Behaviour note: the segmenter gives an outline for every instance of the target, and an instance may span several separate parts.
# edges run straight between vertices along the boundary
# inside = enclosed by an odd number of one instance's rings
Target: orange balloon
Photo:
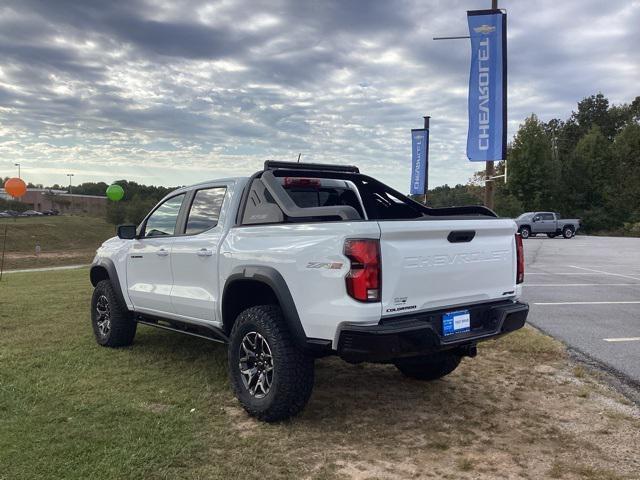
[[[24,181],[19,178],[16,177],[9,179],[5,182],[4,187],[5,191],[10,195],[15,198],[23,196],[27,192],[27,187]]]

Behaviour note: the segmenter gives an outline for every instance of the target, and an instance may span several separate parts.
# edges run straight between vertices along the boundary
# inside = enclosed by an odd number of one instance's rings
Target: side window
[[[156,209],[148,218],[145,227],[144,237],[148,237],[174,235],[181,206],[186,194],[182,193],[167,200]]]
[[[543,221],[544,220],[554,220],[553,214],[547,213],[541,215]]]
[[[188,216],[186,228],[186,234],[197,234],[213,228],[217,225],[222,205],[225,197],[226,191],[226,187],[217,187],[197,191],[194,197]]]

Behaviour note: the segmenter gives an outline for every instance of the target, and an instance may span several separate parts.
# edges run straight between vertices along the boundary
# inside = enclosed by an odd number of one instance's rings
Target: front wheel
[[[406,376],[415,379],[429,381],[441,378],[451,373],[457,368],[461,361],[461,357],[457,355],[448,353],[441,353],[423,356],[398,359],[393,362],[400,372]]]
[[[249,308],[239,315],[233,327],[228,348],[228,366],[231,383],[236,396],[244,408],[250,415],[267,422],[279,421],[296,415],[304,408],[310,397],[314,381],[314,359],[298,348],[286,326],[281,309],[274,305],[262,305]]]
[[[573,237],[574,236],[574,232],[572,228],[570,227],[565,227],[563,230],[563,236],[565,239],[569,239]]]
[[[134,320],[130,311],[118,300],[113,287],[109,280],[102,280],[96,286],[92,295],[91,308],[91,318],[94,335],[98,344],[109,347],[119,347],[131,345],[135,336],[137,324]]]
[[[526,239],[530,237],[531,233],[531,231],[529,227],[525,226],[520,228],[520,234],[523,239]]]

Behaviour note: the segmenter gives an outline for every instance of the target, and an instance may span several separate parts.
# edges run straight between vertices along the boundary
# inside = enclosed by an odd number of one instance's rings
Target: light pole
[[[13,163],[15,164],[13,165],[18,167],[18,178],[21,178],[20,165],[22,164],[18,163]]]
[[[72,177],[75,175],[72,173],[66,175],[69,177],[69,194],[73,193],[71,191],[72,187],[71,183],[72,181]]]

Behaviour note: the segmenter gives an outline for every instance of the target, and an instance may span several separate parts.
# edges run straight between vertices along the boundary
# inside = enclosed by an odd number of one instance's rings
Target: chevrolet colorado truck
[[[541,234],[546,234],[550,239],[560,235],[567,239],[573,238],[580,227],[580,219],[565,219],[561,218],[560,214],[553,212],[526,212],[515,219],[519,232],[524,239]]]
[[[94,290],[91,303],[91,321],[97,343],[111,348],[131,345],[140,324],[227,343],[228,371],[233,391],[248,414],[269,422],[291,417],[305,408],[314,384],[314,359],[334,354],[349,362],[381,362],[395,365],[402,374],[420,380],[435,380],[454,371],[463,357],[475,357],[477,343],[515,331],[524,325],[529,307],[518,301],[524,274],[523,243],[513,220],[500,218],[484,207],[427,208],[361,172],[355,167],[270,161],[250,178],[229,178],[202,183],[173,191],[153,208],[140,225],[123,225],[99,248],[89,273]]]

